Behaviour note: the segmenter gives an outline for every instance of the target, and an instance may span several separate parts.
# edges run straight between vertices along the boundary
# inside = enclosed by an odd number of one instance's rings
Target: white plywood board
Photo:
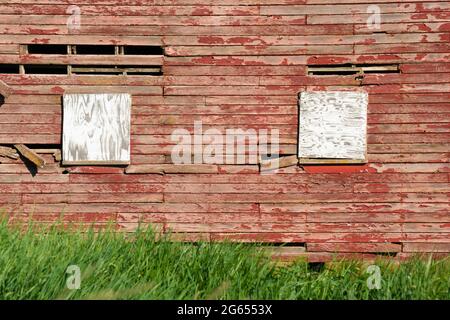
[[[319,91],[317,92],[303,92],[300,94],[299,111],[299,137],[298,154],[299,158],[349,159],[360,160],[366,160],[367,141],[366,137],[367,133],[367,112],[368,96],[366,92],[342,92]]]
[[[63,98],[63,164],[128,164],[130,161],[130,132],[131,98],[130,94],[65,94]]]

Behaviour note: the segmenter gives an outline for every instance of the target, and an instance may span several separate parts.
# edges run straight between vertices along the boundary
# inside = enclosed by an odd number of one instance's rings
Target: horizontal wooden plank
[[[364,34],[354,35],[288,35],[290,36],[282,35],[277,36],[265,35],[253,35],[231,36],[212,35],[206,36],[164,36],[163,40],[166,45],[175,46],[215,46],[219,47],[228,46],[279,46],[320,45],[331,44],[338,45],[359,44],[359,45],[391,43],[395,44],[408,43],[436,43],[448,41],[449,36],[447,33],[405,33],[401,34],[372,34],[368,35]],[[336,25],[335,19],[329,19],[327,23]],[[278,16],[277,20],[282,21],[286,17]],[[450,22],[450,12],[448,15]],[[344,20],[346,16],[342,16]]]
[[[292,16],[269,16],[247,15],[240,15],[237,10],[234,15],[193,15],[189,16],[181,15],[164,15],[166,16],[154,15],[141,16],[133,15],[126,15],[120,16],[107,14],[99,16],[85,15],[83,18],[83,25],[90,26],[109,26],[113,25],[118,26],[192,26],[201,26],[206,25],[227,26],[246,25],[250,26],[265,25],[269,26],[276,25],[304,25],[306,20],[304,15]],[[1,19],[4,24],[23,24],[46,25],[67,25],[67,15],[37,15],[33,14],[9,15],[4,14]]]
[[[68,191],[69,193],[22,193],[22,204],[32,203],[34,204],[59,203],[102,203],[159,203],[163,202],[163,193],[133,193],[129,190],[126,194],[120,193],[109,193],[105,190],[100,196],[97,194],[87,194],[71,193],[73,191]],[[61,187],[61,192],[64,190]]]
[[[303,192],[296,193],[282,194],[278,193],[260,194],[254,193],[249,196],[249,194],[240,193],[232,194],[209,194],[165,193],[165,201],[169,203],[191,203],[195,202],[215,203],[219,202],[224,203],[271,203],[275,202],[284,203],[319,203],[329,201],[335,203],[364,202],[368,203],[375,202],[379,203],[384,202],[389,203],[402,201],[408,203],[416,203],[425,201],[430,202],[448,202],[448,195],[441,193],[371,193],[335,193],[331,195],[324,193],[311,194],[307,194]]]
[[[288,15],[304,14],[311,15],[317,14],[336,15],[352,13],[352,14],[367,13],[367,4],[329,4],[325,5],[319,4],[315,5],[269,6],[261,6],[260,9],[261,14],[266,15],[277,15],[281,14]],[[448,11],[450,7],[448,3],[442,3],[438,2],[432,3],[425,3],[419,7],[414,5],[414,3],[388,3],[378,4],[382,13],[394,13],[399,12],[403,13],[408,12],[433,12]]]
[[[289,174],[265,175],[256,174],[252,175],[248,174],[229,174],[225,175],[209,174],[194,175],[188,174],[164,175],[122,175],[124,169],[108,167],[77,167],[68,169],[72,175],[70,175],[70,181],[74,183],[114,183],[118,184],[123,183],[184,183],[189,185],[201,183],[228,184],[303,184],[329,182],[340,183],[344,181],[348,183],[363,182],[372,182],[376,183],[389,181],[390,182],[430,182],[443,183],[448,181],[448,173],[383,173],[383,174],[364,172],[365,173],[352,173],[316,174],[312,175],[304,174],[293,175]],[[424,204],[424,211],[428,206]],[[13,181],[11,180],[0,180],[1,181]],[[331,204],[332,207],[337,204]],[[76,173],[85,173],[83,174],[75,174]]]
[[[400,252],[402,249],[402,245],[393,243],[350,243],[352,244],[344,243],[307,243],[307,251],[310,252],[370,252],[374,253],[383,252],[391,252],[389,253]]]
[[[446,253],[450,252],[450,243],[412,243],[407,242],[403,243],[403,252],[441,252]]]
[[[188,165],[184,164],[174,165],[161,165],[132,165],[126,168],[125,172],[128,174],[151,173],[161,174],[186,173],[218,173],[218,167],[215,165],[200,164],[198,165]]]
[[[333,34],[340,35],[353,33],[353,27],[350,25],[342,25],[338,27],[330,25],[295,25],[283,26],[277,25],[268,27],[268,26],[193,26],[187,28],[184,26],[124,26],[109,25],[107,26],[84,26],[76,34],[85,35],[100,35],[135,36],[176,35],[263,35],[296,35],[300,34],[309,35],[328,35]],[[68,35],[72,33],[67,26],[55,25],[34,25],[30,24],[14,25],[0,24],[0,34],[35,35]],[[433,28],[438,32],[440,25],[436,24]],[[445,32],[445,30],[440,31]]]
[[[234,56],[244,55],[294,55],[325,54],[329,52],[329,46],[323,45],[287,45],[283,46],[253,45],[247,45],[241,46],[237,45],[238,46],[171,46],[167,47],[165,51],[168,56],[175,57],[179,56],[183,57],[196,56],[211,56],[209,55],[221,56],[236,55]],[[353,54],[353,45],[333,45],[333,52],[336,54]],[[420,51],[411,51],[414,52],[446,52],[447,47],[442,44],[440,50]],[[368,53],[362,51],[360,53]]]
[[[382,19],[383,23],[401,23],[424,22],[449,21],[450,17],[449,13],[444,11],[437,11],[417,14],[417,12],[411,13],[382,13]],[[334,14],[329,15],[325,14],[321,15],[308,15],[308,24],[361,24],[367,22],[371,15],[370,13],[363,13],[334,15]]]

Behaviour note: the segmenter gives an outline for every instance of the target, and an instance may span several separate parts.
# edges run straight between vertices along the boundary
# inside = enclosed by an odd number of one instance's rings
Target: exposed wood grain
[[[302,92],[300,96],[299,125],[299,141],[298,154],[299,158],[316,158],[347,159],[366,160],[366,134],[367,112],[368,94],[361,92]]]
[[[128,94],[65,94],[64,99],[63,146],[63,164],[91,164],[95,163],[104,164],[128,164],[130,160],[130,126],[131,96]]]

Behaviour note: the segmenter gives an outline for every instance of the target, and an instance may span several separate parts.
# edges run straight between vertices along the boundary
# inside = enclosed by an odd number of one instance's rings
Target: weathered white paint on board
[[[366,157],[367,141],[366,137],[367,131],[367,113],[368,95],[364,92],[332,92],[320,91],[318,92],[303,92],[300,94],[299,123],[299,141],[298,154],[299,158],[320,158],[364,160]]]
[[[130,128],[131,96],[128,94],[65,94],[63,98],[63,164],[128,164],[130,161]]]

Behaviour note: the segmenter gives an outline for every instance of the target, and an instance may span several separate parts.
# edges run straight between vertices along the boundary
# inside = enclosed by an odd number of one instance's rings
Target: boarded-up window
[[[63,164],[71,165],[108,164],[129,164],[130,160],[130,128],[131,96],[128,94],[65,94],[63,100]]]
[[[299,120],[299,137],[298,154],[301,163],[337,163],[366,162],[366,157],[367,141],[366,137],[367,131],[367,110],[368,98],[367,93],[361,92],[301,92],[300,97]]]

